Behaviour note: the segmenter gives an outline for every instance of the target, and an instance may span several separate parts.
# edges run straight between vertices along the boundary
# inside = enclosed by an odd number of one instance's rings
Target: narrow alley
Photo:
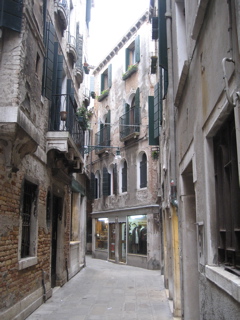
[[[154,271],[125,265],[115,264],[110,262],[97,259],[93,259],[89,256],[86,256],[86,267],[61,288],[55,290],[52,297],[46,303],[42,305],[31,315],[26,319],[31,320],[106,320],[124,319],[159,320],[169,320],[173,319],[171,313],[169,304],[162,280],[159,275],[159,271]]]

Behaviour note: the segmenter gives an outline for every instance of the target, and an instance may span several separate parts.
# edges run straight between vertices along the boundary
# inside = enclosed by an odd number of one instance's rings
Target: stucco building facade
[[[150,1],[151,15],[157,19],[159,33],[157,39],[159,47],[158,58],[160,83],[165,70],[168,74],[168,86],[165,92],[163,83],[159,136],[160,150],[160,186],[163,248],[162,255],[162,270],[166,287],[169,293],[169,299],[173,301],[173,315],[183,319],[238,319],[240,310],[239,289],[239,132],[239,1],[163,1],[159,1]]]
[[[90,188],[93,201],[91,214],[92,220],[92,253],[94,257],[151,269],[160,269],[159,246],[159,206],[157,202],[157,192],[156,188],[157,180],[157,166],[158,148],[149,144],[149,110],[153,105],[154,86],[156,81],[156,74],[151,72],[151,58],[154,54],[155,48],[151,38],[151,25],[147,11],[140,18],[129,30],[100,64],[93,71],[95,82],[95,90],[96,96],[93,114],[91,120],[91,135],[86,148],[86,169],[90,178]]]
[[[78,123],[76,113],[84,101],[86,107],[91,96],[86,95],[85,81],[88,77],[84,73],[83,62],[87,60],[86,44],[91,7],[91,1],[21,1],[1,1],[0,36],[0,81],[1,85],[0,102],[0,170],[1,174],[0,191],[0,269],[1,276],[0,287],[0,319],[25,319],[31,312],[52,295],[52,289],[57,286],[61,286],[78,272],[85,263],[86,231],[86,178],[82,172],[83,162],[83,150],[85,129]]]

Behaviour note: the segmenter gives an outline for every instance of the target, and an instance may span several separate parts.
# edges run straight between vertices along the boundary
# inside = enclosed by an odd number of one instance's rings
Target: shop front
[[[116,211],[109,211],[92,213],[93,225],[93,257],[108,260],[117,263],[123,263],[134,266],[150,269],[160,269],[160,238],[158,212],[158,207],[154,206],[149,206],[144,208],[134,208]]]

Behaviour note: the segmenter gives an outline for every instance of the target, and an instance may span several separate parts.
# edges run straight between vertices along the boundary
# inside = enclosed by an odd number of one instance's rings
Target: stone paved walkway
[[[92,259],[89,255],[86,258],[86,267],[61,288],[54,292],[53,296],[44,304],[39,307],[34,313],[27,318],[29,320],[121,320],[119,319],[130,320],[173,320],[166,294],[159,271],[155,271],[117,264],[97,259]]]

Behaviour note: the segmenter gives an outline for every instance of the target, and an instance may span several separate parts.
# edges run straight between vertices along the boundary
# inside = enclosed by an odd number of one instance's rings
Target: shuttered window
[[[18,32],[21,32],[22,18],[23,0],[1,0],[0,3],[0,27],[4,27]]]
[[[113,171],[113,194],[117,195],[117,164],[114,164]]]
[[[147,160],[145,152],[142,156],[142,160],[140,162],[140,188],[148,187],[147,186]]]
[[[149,96],[148,99],[148,110],[149,118],[148,116],[149,122],[149,127],[148,125],[149,133],[149,145],[159,145],[159,137],[154,138],[154,96]]]
[[[108,89],[109,88],[111,88],[112,84],[112,64],[110,64],[106,70],[101,74],[101,92]]]
[[[240,269],[240,202],[239,193],[240,195],[239,181],[238,164],[236,140],[236,132],[233,111],[232,114],[224,124],[216,135],[213,140],[214,148],[214,160],[215,174],[216,196],[217,219],[218,233],[218,257],[219,263],[226,265],[226,268],[231,267],[231,271],[234,272],[234,268]]]
[[[140,56],[141,58],[140,51],[140,35],[138,35],[133,43],[127,48],[126,47],[125,54],[125,71],[127,71],[129,66],[133,65],[133,64],[141,62],[140,61]]]

